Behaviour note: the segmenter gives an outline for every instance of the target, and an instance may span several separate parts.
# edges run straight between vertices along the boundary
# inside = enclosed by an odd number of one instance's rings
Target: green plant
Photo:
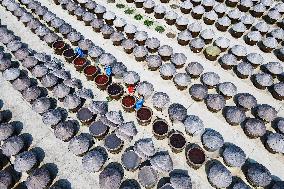
[[[124,11],[126,15],[127,13],[129,15],[134,13],[134,9],[131,9],[129,8]]]
[[[106,99],[108,102],[112,101],[112,98],[108,96],[107,95]]]
[[[163,26],[157,26],[155,29],[155,31],[160,32],[158,33],[163,33],[165,30]]]
[[[121,9],[126,7],[125,6],[124,4],[117,3],[119,4],[116,4],[116,7]]]
[[[152,26],[154,22],[150,20],[148,20],[148,19],[144,21],[144,25],[148,26],[146,27]]]
[[[135,20],[142,20],[143,18],[144,17],[140,14],[136,14],[134,17]]]

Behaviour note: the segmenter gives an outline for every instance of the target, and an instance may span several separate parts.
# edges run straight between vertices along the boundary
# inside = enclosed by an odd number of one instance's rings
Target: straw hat
[[[200,63],[196,62],[190,62],[186,67],[185,69],[187,73],[188,74],[193,77],[199,77],[202,73],[204,69],[202,65]]]
[[[75,78],[70,78],[72,79],[67,79],[63,81],[63,84],[71,88],[81,88],[82,85],[80,80]]]
[[[116,128],[123,123],[124,119],[120,111],[111,111],[107,112],[102,118],[101,116],[101,121],[108,126],[112,128]]]
[[[75,31],[71,31],[69,34],[68,32],[67,39],[72,42],[76,42],[80,40],[81,38],[81,34],[80,33]]]
[[[13,125],[9,123],[1,123],[0,126],[0,141],[3,141],[9,138],[13,134],[15,129]]]
[[[48,169],[44,168],[39,168],[35,170],[32,173],[27,179],[25,183],[28,189],[33,189],[46,188],[49,184],[51,181],[51,176]]]
[[[246,184],[243,180],[239,179],[238,179],[233,183],[232,188],[233,189],[251,189],[251,187]]]
[[[170,182],[173,188],[181,188],[188,189],[192,188],[192,184],[190,176],[184,173],[174,173],[173,170],[170,174]]]
[[[154,144],[151,138],[142,138],[144,139],[139,139],[134,145],[134,150],[138,155],[140,157],[144,160],[148,160],[147,159],[155,154],[156,150],[154,146]]]
[[[50,73],[46,75],[42,77],[42,78],[41,82],[43,86],[49,88],[47,87],[52,87],[56,85],[58,82],[58,78],[53,74]]]
[[[220,111],[221,110],[225,107],[226,103],[226,102],[223,96],[218,94],[208,94],[208,95],[205,100],[206,106],[207,104],[208,109],[214,112]]]
[[[132,85],[138,83],[140,80],[140,76],[138,75],[139,74],[133,71],[128,71],[124,74],[123,78],[123,82],[129,85]]]
[[[157,184],[158,180],[158,175],[156,171],[150,166],[145,166],[141,168],[138,173],[138,179],[140,184],[144,187],[149,188],[153,187]]]
[[[233,83],[229,82],[222,82],[224,83],[220,83],[218,86],[218,88],[219,92],[220,92],[224,95],[228,97],[233,97],[237,92],[237,88]]]
[[[153,68],[159,68],[162,64],[162,60],[160,56],[158,55],[150,55],[148,56],[147,56],[146,60],[147,64],[150,69]]]
[[[269,149],[274,152],[282,154],[284,153],[284,135],[279,133],[270,133],[272,134],[268,134],[267,138],[266,143]]]
[[[82,160],[82,164],[84,169],[89,172],[98,172],[102,168],[105,163],[107,159],[107,151],[106,153],[105,149],[95,148],[83,156]]]
[[[88,49],[88,53],[90,57],[95,58],[100,57],[103,53],[103,49],[99,48],[101,47],[96,46],[92,46]]]
[[[164,173],[168,173],[173,170],[173,163],[172,159],[169,154],[159,154],[159,153],[157,154],[153,157],[150,159],[150,161],[152,168],[158,172]]]
[[[41,64],[40,64],[38,65],[37,65],[33,68],[31,72],[34,77],[41,78],[46,75],[48,74],[48,68],[45,66]]]
[[[233,167],[240,167],[245,164],[246,159],[246,155],[244,151],[239,147],[233,144],[229,144],[227,145],[226,145],[222,154],[224,161],[228,166]]]
[[[246,78],[252,75],[254,71],[253,68],[253,67],[250,63],[244,62],[239,63],[237,66],[237,70],[236,68],[237,72],[239,72],[241,75],[241,77],[245,77]]]
[[[152,102],[154,107],[161,109],[165,107],[169,104],[170,100],[169,96],[165,93],[161,92],[156,92],[152,97]]]
[[[64,107],[65,107],[70,110],[75,109],[81,104],[81,98],[76,95],[70,94],[68,94],[68,95],[64,97],[64,99],[63,103]]]
[[[176,72],[176,68],[175,68],[174,64],[168,63],[167,64],[163,64],[161,65],[159,70],[161,75],[161,76],[165,77],[169,77],[170,78],[174,76]]]
[[[62,83],[57,85],[56,85],[53,90],[53,95],[58,98],[63,98],[69,94],[70,92],[70,87],[67,86]]]
[[[31,151],[26,151],[19,154],[15,157],[14,165],[14,169],[18,172],[26,172],[32,169],[37,163],[37,157],[35,153]]]
[[[39,98],[34,101],[32,105],[32,108],[35,112],[40,113],[40,114],[45,112],[49,110],[51,106],[51,102],[49,98],[45,97],[41,97],[43,98]]]
[[[22,43],[20,40],[12,40],[14,41],[10,41],[7,45],[7,49],[10,51],[14,52],[21,48],[23,44]]]
[[[90,99],[90,100],[94,98],[94,97],[93,93],[91,89],[82,88],[77,90],[74,92],[74,96],[75,95],[83,99]]]
[[[242,109],[235,106],[230,106],[226,107],[224,112],[225,114],[224,116],[227,122],[231,125],[236,125],[240,124],[245,120],[246,116],[245,112]]]
[[[2,58],[0,61],[0,71],[5,71],[5,70],[10,68],[12,65],[12,64],[11,60],[6,58]]]
[[[89,110],[93,112],[95,114],[99,114],[103,115],[107,113],[108,111],[108,103],[104,101],[92,101],[88,108],[89,108]]]
[[[48,11],[43,15],[43,19],[45,22],[49,22],[55,18],[57,16],[53,13],[54,12]]]
[[[154,88],[152,84],[146,81],[144,81],[139,83],[138,82],[136,89],[136,90],[138,93],[138,94],[142,96],[146,99],[151,96],[154,91]]]
[[[3,73],[3,76],[5,80],[10,81],[12,81],[16,79],[20,76],[20,69],[16,68],[10,68],[6,69]]]
[[[116,168],[108,167],[107,167],[100,173],[99,178],[99,182],[100,188],[105,189],[110,189],[119,188],[120,185],[123,178],[123,176],[121,172]]]
[[[267,168],[262,165],[258,163],[251,163],[248,167],[246,173],[246,177],[250,184],[256,187],[264,187],[270,184],[272,179],[271,176],[271,174]]]
[[[277,111],[271,106],[267,104],[261,104],[256,107],[256,113],[259,118],[266,122],[270,122],[274,120],[277,116]]]
[[[124,141],[128,141],[130,142],[133,138],[134,137],[136,136],[138,132],[134,123],[135,122],[126,122],[119,126],[117,130],[115,130],[115,133],[120,139]]]
[[[76,155],[81,155],[87,152],[91,146],[92,144],[92,142],[90,138],[85,133],[81,133],[70,140],[68,147],[69,151]]]
[[[31,84],[31,79],[25,76],[24,77],[20,77],[13,82],[13,85],[14,89],[19,90],[17,91],[22,91],[28,88]]]
[[[112,54],[108,53],[104,53],[99,57],[98,62],[104,66],[108,66],[114,63],[115,61],[116,63],[116,59]]]
[[[123,77],[123,76],[127,71],[127,67],[121,62],[116,62],[111,65],[112,69],[112,75],[113,73],[115,77],[119,78]]]
[[[169,106],[168,111],[169,116],[172,121],[183,121],[186,117],[187,113],[187,109],[182,105],[177,103],[174,103]]]
[[[25,100],[29,101],[29,102],[37,99],[41,94],[41,88],[40,88],[37,86],[32,86],[28,88],[23,91],[22,95]]]
[[[198,116],[192,115],[188,115],[185,119],[183,123],[185,128],[186,133],[190,135],[199,135],[203,133],[204,131],[204,126],[203,122]]]
[[[189,94],[191,95],[194,100],[202,100],[206,98],[208,94],[208,90],[207,87],[201,84],[195,84],[191,86],[189,90]]]
[[[68,140],[72,139],[76,132],[76,126],[74,122],[70,120],[62,122],[61,122],[57,125],[56,125],[54,129],[54,133],[55,137],[63,141],[70,141]]]
[[[254,118],[248,118],[245,123],[244,128],[244,132],[245,130],[246,135],[252,138],[255,138],[263,136],[266,132],[266,128],[265,124],[261,120]]]
[[[201,77],[201,81],[206,85],[210,87],[214,87],[219,84],[220,78],[218,74],[213,72],[205,72],[207,73],[203,73]]]
[[[42,119],[44,124],[49,125],[55,125],[59,123],[62,119],[62,115],[59,109],[52,109],[54,110],[49,110],[49,111],[43,114]]]
[[[202,143],[206,150],[210,151],[214,151],[218,150],[223,146],[224,142],[223,136],[217,131],[216,131],[212,129],[206,129],[204,133],[202,135]]]
[[[220,188],[225,188],[229,186],[232,182],[232,175],[231,173],[222,163],[218,162],[213,162],[208,171],[208,172],[207,176],[210,183],[213,187]]]
[[[2,153],[7,156],[12,156],[17,154],[24,148],[25,144],[25,142],[21,136],[13,136],[5,140],[3,144],[2,145]]]
[[[10,173],[3,170],[0,170],[0,187],[3,188],[9,188],[11,185],[13,181],[12,175]]]

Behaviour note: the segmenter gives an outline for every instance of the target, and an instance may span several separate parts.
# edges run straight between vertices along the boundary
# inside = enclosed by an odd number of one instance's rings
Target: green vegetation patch
[[[135,20],[142,20],[143,18],[144,17],[140,14],[136,14],[134,17]]]
[[[129,15],[134,13],[134,9],[129,8],[125,10],[124,13]]]
[[[162,26],[158,26],[155,28],[155,32],[156,31],[160,33],[163,33],[165,30],[166,29]]]
[[[148,27],[152,26],[154,23],[153,21],[147,19],[147,20],[144,21],[144,25],[146,25]]]
[[[125,8],[125,5],[120,3],[119,3],[115,5],[117,6],[116,7],[121,9]]]

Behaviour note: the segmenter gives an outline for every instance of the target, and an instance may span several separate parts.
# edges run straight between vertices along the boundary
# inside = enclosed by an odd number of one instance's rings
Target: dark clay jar
[[[142,2],[138,1],[136,3],[135,1],[135,6],[138,8],[143,8],[143,2],[141,1]]]
[[[117,100],[120,99],[123,93],[123,88],[120,84],[114,83],[110,85],[107,88],[108,95],[113,99]]]
[[[115,133],[113,133],[108,135],[107,135],[104,141],[104,144],[108,151],[110,151],[112,153],[119,153],[123,146],[123,141],[119,138],[117,137]]]
[[[95,82],[98,88],[102,90],[106,90],[107,87],[109,83],[110,79],[107,75],[101,74],[97,75],[95,78]]]
[[[60,2],[57,0],[53,0],[56,5],[60,5]]]
[[[186,156],[187,160],[189,165],[193,167],[195,169],[197,169],[202,166],[206,159],[204,151],[198,146],[197,145],[194,145],[187,151]]]
[[[129,151],[125,151],[122,156],[121,161],[124,168],[129,171],[133,171],[137,170],[137,169],[139,166],[141,162],[141,158],[132,150],[127,150]]]
[[[81,108],[77,113],[77,118],[84,124],[90,124],[93,120],[93,113],[87,108]]]
[[[86,59],[84,58],[78,57],[74,59],[73,63],[77,71],[82,71],[86,65],[87,63]]]
[[[66,44],[62,41],[57,41],[52,44],[52,48],[53,48],[56,54],[61,55],[66,48]]]
[[[63,55],[66,60],[70,63],[73,63],[71,62],[75,59],[76,55],[74,51],[72,50],[74,49],[66,49],[68,50],[64,50]]]
[[[128,96],[124,96],[121,101],[123,107],[126,112],[130,112],[134,111],[134,107],[136,102],[136,98],[135,97],[131,95],[126,95]]]
[[[184,136],[182,136],[184,135],[178,132],[174,132],[176,133],[172,133],[169,138],[169,144],[173,151],[173,152],[177,153],[181,152],[184,148],[186,144],[186,140]]]
[[[92,65],[89,65],[84,68],[84,73],[88,80],[93,80],[95,76],[96,76],[98,72],[98,68],[97,67]]]
[[[97,122],[92,122],[89,128],[89,131],[92,136],[98,139],[103,139],[107,134],[109,130],[108,126],[104,124],[100,121],[95,121]]]
[[[150,108],[146,107],[144,107],[140,108],[138,111],[137,109],[136,116],[139,124],[144,126],[148,125],[151,121],[152,117],[152,110]]]
[[[165,120],[159,119],[158,119],[154,121],[153,126],[153,132],[154,136],[158,139],[163,139],[167,136],[169,129],[169,127]]]

